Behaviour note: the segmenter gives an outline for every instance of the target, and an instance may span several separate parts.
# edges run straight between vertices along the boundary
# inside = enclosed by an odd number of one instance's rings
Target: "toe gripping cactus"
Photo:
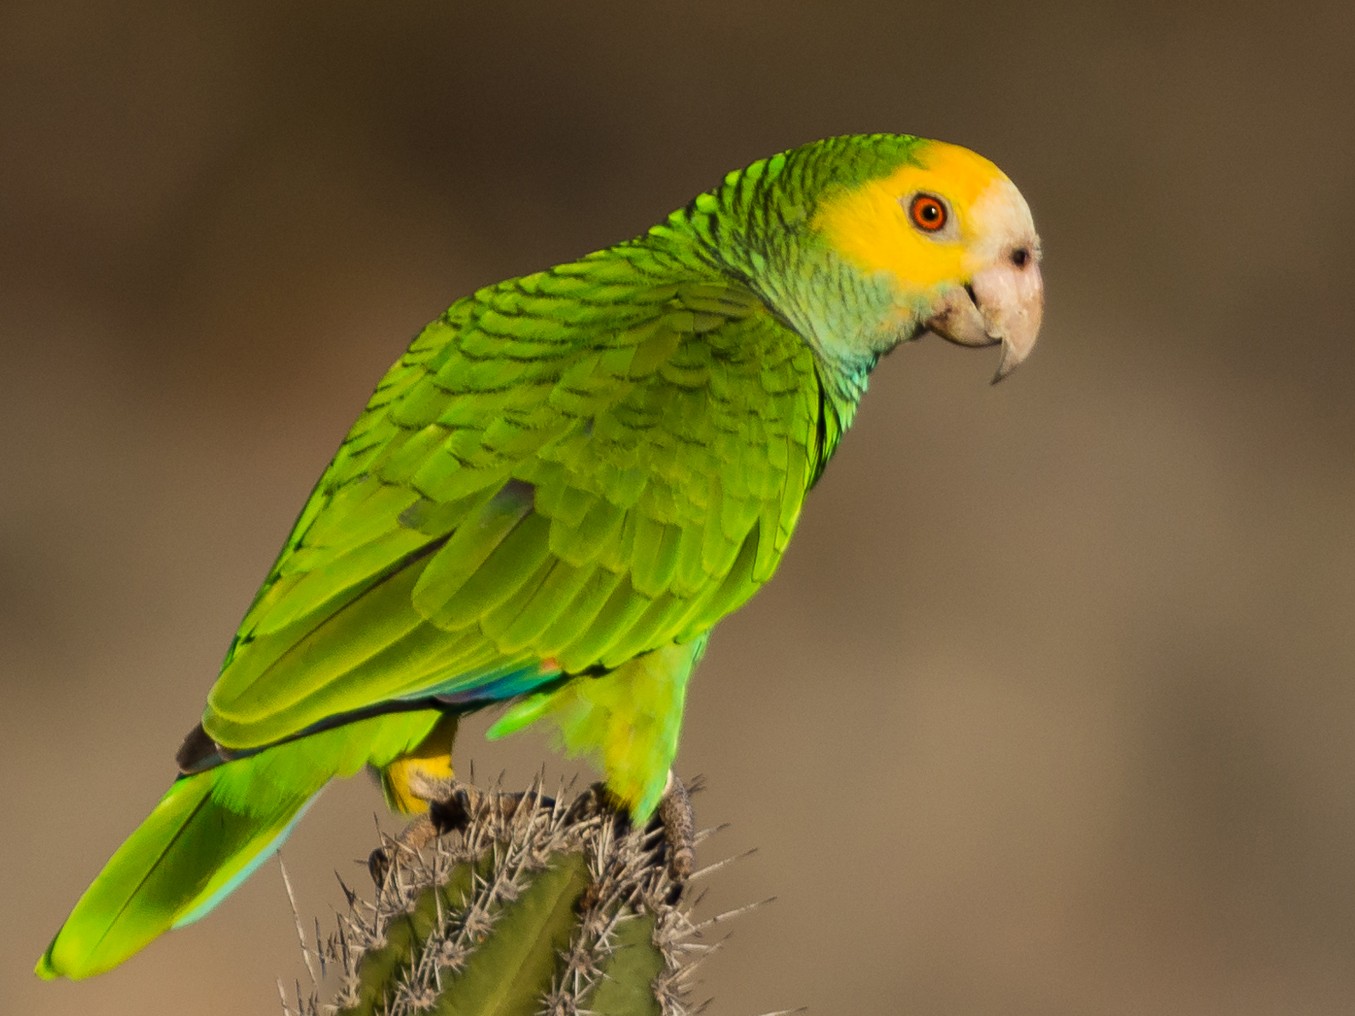
[[[684,986],[697,959],[711,948],[694,940],[699,933],[683,905],[684,883],[673,876],[663,829],[625,830],[590,790],[570,804],[531,793],[516,795],[482,793],[461,785],[432,815],[439,830],[456,829],[422,852],[394,839],[372,856],[379,887],[371,903],[346,888],[350,912],[340,915],[338,931],[317,949],[323,971],[337,970],[340,984],[334,1004],[321,1005],[315,996],[298,1006],[302,1015],[336,1011],[343,1016],[412,1016],[421,1012],[465,1016],[676,1016],[687,1012]]]

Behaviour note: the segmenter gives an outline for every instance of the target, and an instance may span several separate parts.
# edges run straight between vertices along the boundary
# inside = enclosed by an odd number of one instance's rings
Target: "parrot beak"
[[[1027,247],[1018,247],[976,273],[969,284],[949,290],[936,313],[924,322],[926,329],[956,344],[975,347],[1003,344],[1002,356],[993,383],[1004,379],[1030,354],[1035,344],[1042,317],[1043,303],[1043,283],[1036,252]]]

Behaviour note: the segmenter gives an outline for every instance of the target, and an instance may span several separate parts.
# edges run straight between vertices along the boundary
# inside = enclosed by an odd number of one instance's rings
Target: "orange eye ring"
[[[913,225],[924,232],[935,233],[944,228],[948,219],[948,211],[944,202],[936,196],[921,192],[913,197],[909,206],[909,215]]]

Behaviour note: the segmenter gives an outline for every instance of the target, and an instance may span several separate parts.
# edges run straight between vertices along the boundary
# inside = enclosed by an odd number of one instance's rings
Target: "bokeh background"
[[[1001,163],[1029,197],[1045,240],[1048,309],[1041,347],[1010,382],[987,386],[997,356],[924,341],[883,362],[853,431],[813,498],[778,581],[719,631],[692,691],[680,771],[708,778],[697,809],[703,824],[730,823],[704,857],[758,850],[711,883],[704,914],[774,895],[778,900],[737,920],[697,991],[724,1014],[806,1006],[821,1014],[1322,1014],[1355,1012],[1355,389],[1352,15],[1348,4],[831,2],[494,4],[9,0],[0,10],[0,798],[4,917],[0,932],[0,1008],[12,1013],[276,1012],[276,981],[303,977],[289,905],[272,864],[209,919],[83,985],[37,983],[30,966],[87,879],[159,795],[235,625],[314,480],[378,376],[420,326],[460,293],[633,235],[739,164],[821,135],[899,129],[965,142]],[[379,795],[364,778],[331,788],[284,851],[304,915],[328,917],[374,841]],[[480,773],[526,782],[548,754],[540,740],[488,747],[471,735],[462,745]]]

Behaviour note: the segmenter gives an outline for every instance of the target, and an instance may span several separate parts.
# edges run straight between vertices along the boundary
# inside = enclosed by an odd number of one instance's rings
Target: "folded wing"
[[[468,706],[521,694],[561,675],[613,667],[647,650],[696,638],[770,577],[788,538],[817,462],[818,386],[810,350],[748,291],[734,282],[698,276],[655,285],[644,248],[623,247],[477,292],[427,327],[383,380],[314,491],[232,645],[202,723],[220,745],[242,749],[273,743],[345,714],[432,696]]]

